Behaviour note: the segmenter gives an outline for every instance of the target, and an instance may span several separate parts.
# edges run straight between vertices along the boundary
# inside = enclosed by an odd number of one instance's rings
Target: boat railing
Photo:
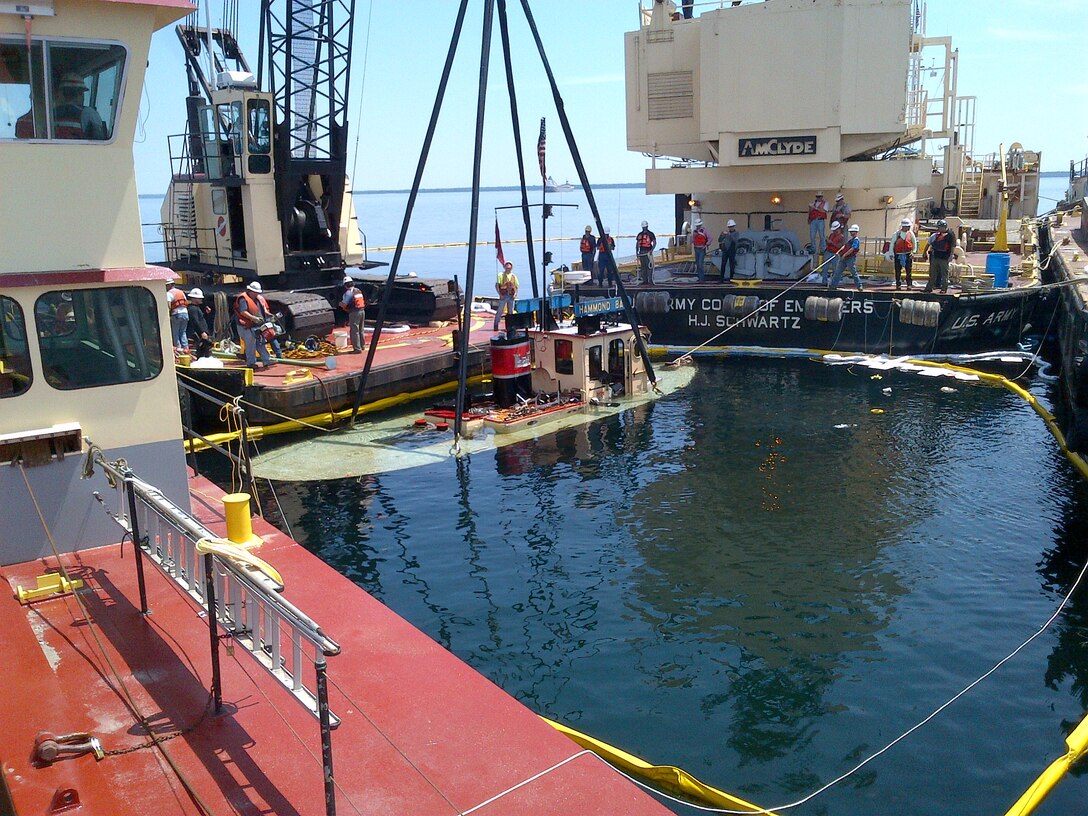
[[[758,2],[763,0],[698,0],[691,4],[693,17],[699,11],[713,10]],[[644,28],[649,25],[651,15],[657,0],[640,0],[640,16],[641,24]],[[673,13],[678,15],[682,14],[682,2],[675,0],[676,11]]]
[[[320,722],[322,750],[326,768],[331,769],[331,731],[340,721],[329,709],[326,672],[328,657],[339,653],[340,647],[318,624],[281,595],[283,584],[275,570],[234,542],[219,537],[152,485],[138,478],[124,462],[108,462],[103,452],[92,445],[90,459],[104,470],[112,483],[123,483],[128,511],[112,515],[116,522],[131,535],[135,548],[141,612],[149,613],[143,565],[149,559],[160,571],[207,611],[210,634],[213,700],[217,714],[222,710],[222,692],[219,662],[220,627]],[[326,774],[326,799],[331,795],[331,774]]]

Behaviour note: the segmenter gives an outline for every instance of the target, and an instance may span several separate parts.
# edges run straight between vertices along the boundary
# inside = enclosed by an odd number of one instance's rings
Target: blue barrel
[[[992,274],[994,277],[994,288],[1007,288],[1009,284],[1010,256],[1009,252],[990,252],[987,256],[985,269],[987,274]]]

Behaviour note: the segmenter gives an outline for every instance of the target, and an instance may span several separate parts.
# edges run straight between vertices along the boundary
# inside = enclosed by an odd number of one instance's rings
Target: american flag
[[[545,118],[541,117],[540,130],[537,146],[537,152],[541,176],[544,181],[547,177],[545,160],[546,144],[546,139]]]
[[[496,256],[498,261],[501,266],[505,266],[505,261],[500,238],[499,225],[496,217],[495,226],[495,242]]]

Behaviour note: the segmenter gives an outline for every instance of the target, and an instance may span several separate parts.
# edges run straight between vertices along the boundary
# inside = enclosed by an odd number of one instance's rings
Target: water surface
[[[614,417],[463,460],[359,479],[275,485],[292,532],[305,545],[530,707],[656,763],[677,764],[708,782],[771,808],[791,802],[836,777],[919,721],[1035,632],[1068,591],[1085,557],[1088,494],[1033,411],[1005,389],[891,373],[825,366],[810,361],[703,361],[691,388]],[[912,737],[795,813],[844,815],[929,813],[952,806],[963,815],[1002,814],[1048,763],[1064,752],[1064,737],[1085,711],[1088,675],[1084,601],[1076,598],[1064,617],[1002,670]],[[1083,813],[1087,784],[1076,777],[1060,784],[1041,814]]]

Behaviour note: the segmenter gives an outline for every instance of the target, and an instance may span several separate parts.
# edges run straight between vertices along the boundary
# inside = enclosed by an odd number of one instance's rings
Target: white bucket
[[[332,333],[333,345],[338,349],[344,349],[350,346],[349,330],[346,328],[334,328]]]

